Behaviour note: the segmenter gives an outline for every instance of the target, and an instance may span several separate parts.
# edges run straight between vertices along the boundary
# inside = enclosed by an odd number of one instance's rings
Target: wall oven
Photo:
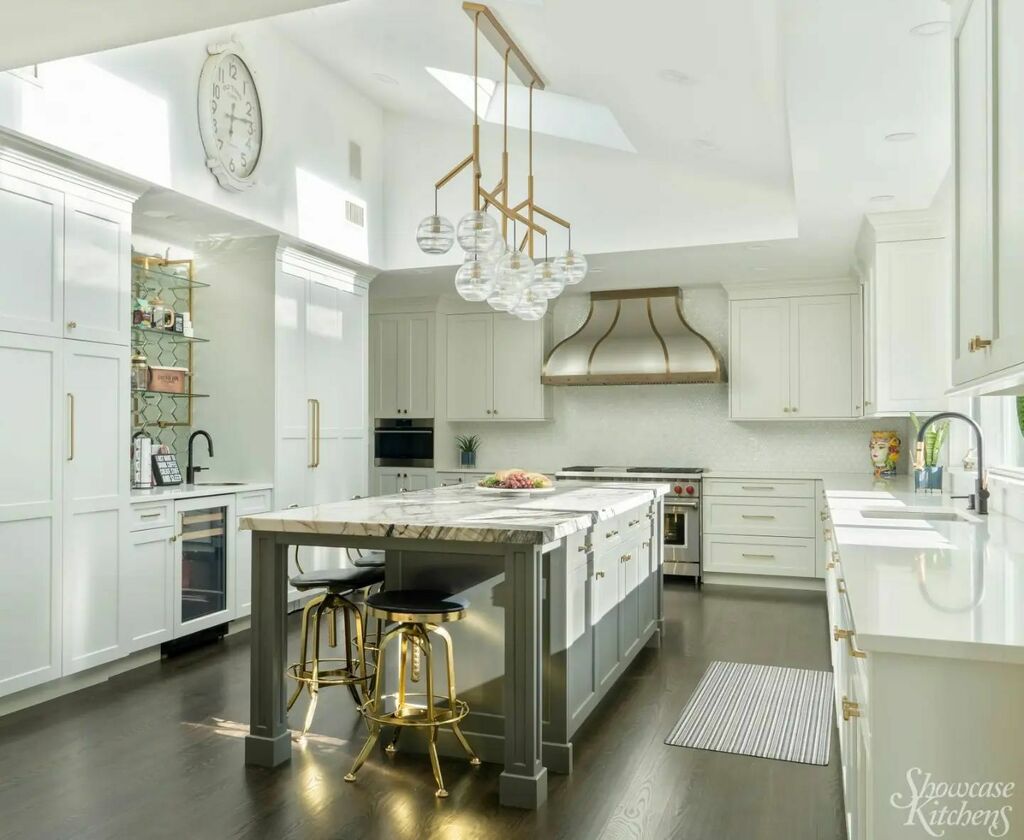
[[[392,467],[434,468],[434,424],[432,419],[380,419],[376,421],[374,433],[374,462],[377,467]]]

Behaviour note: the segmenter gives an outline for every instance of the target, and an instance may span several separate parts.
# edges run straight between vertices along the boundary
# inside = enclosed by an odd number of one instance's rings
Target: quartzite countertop
[[[657,483],[599,484],[559,481],[551,492],[530,494],[484,492],[473,486],[455,486],[292,509],[245,517],[239,521],[242,529],[300,534],[502,543],[545,544],[558,540],[665,495],[669,485]]]
[[[131,504],[135,504],[191,498],[200,498],[208,496],[244,493],[252,491],[268,490],[272,489],[273,484],[257,482],[249,483],[230,483],[190,484],[159,486],[131,490]]]

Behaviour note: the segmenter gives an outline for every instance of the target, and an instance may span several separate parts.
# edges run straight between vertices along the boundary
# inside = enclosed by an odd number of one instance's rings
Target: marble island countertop
[[[388,537],[415,540],[442,540],[501,543],[543,544],[555,541],[651,502],[668,492],[668,485],[657,483],[632,483],[628,484],[559,482],[551,492],[532,494],[482,492],[474,486],[462,485],[285,510],[245,517],[240,520],[240,528],[249,530],[322,535]]]
[[[1024,664],[1024,522],[994,512],[984,518],[966,512],[966,502],[945,496],[913,492],[912,481],[905,476],[891,481],[828,475],[820,477],[825,486],[840,557],[840,571],[845,583],[858,644],[865,649]],[[937,519],[933,515],[950,516],[959,511],[957,518]],[[900,518],[892,518],[885,513],[895,511]]]

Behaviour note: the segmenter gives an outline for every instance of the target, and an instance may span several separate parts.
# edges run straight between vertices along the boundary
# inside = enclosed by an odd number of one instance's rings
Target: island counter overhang
[[[464,727],[483,759],[505,763],[500,780],[500,801],[506,805],[536,808],[546,799],[547,769],[569,773],[572,765],[571,736],[645,644],[660,644],[662,617],[662,546],[663,498],[669,488],[662,484],[632,482],[612,485],[559,483],[550,494],[485,494],[472,487],[451,487],[281,511],[243,518],[239,527],[254,531],[252,557],[253,589],[250,732],[246,742],[246,763],[273,767],[291,757],[285,707],[288,551],[292,544],[385,550],[387,587],[441,587],[469,595],[469,618],[454,626],[458,690],[474,710]]]

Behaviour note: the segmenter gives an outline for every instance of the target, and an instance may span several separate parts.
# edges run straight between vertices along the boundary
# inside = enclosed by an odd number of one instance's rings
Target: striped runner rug
[[[665,740],[665,744],[818,765],[828,765],[831,745],[833,673],[825,671],[714,661],[706,671],[675,726]]]

